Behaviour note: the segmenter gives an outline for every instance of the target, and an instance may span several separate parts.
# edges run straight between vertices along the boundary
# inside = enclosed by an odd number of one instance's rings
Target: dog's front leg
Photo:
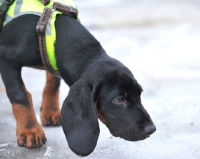
[[[42,125],[46,126],[50,126],[52,125],[54,126],[61,125],[60,107],[59,106],[59,94],[60,78],[58,78],[47,72],[46,73],[46,84],[44,88],[43,94],[43,98],[41,110],[41,117]]]
[[[14,64],[10,62],[2,60],[0,60],[0,72],[4,83],[6,88],[6,92],[9,99],[12,104],[13,113],[16,120],[17,128],[16,127],[17,142],[19,146],[30,148],[39,148],[46,142],[46,138],[44,133],[41,127],[37,121],[34,110],[32,102],[31,94],[26,90],[25,86],[21,77],[21,67]]]

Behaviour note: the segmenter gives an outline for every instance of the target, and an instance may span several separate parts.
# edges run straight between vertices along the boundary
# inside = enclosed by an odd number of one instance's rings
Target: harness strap
[[[45,7],[43,12],[39,20],[39,22],[37,22],[36,29],[37,35],[38,33],[39,46],[40,54],[43,64],[48,71],[53,74],[57,76],[59,76],[59,72],[54,70],[52,67],[48,58],[46,47],[46,43],[45,34],[46,26],[48,22],[48,20],[51,14],[52,10],[51,8],[47,8]]]
[[[9,8],[11,4],[12,6],[12,3],[16,0],[5,0],[0,6],[0,33],[3,26],[4,19],[7,11]]]
[[[63,12],[61,13],[65,14],[69,16],[71,16],[76,19],[77,19],[78,14],[78,10],[75,8],[71,6],[63,5],[57,2],[54,2],[53,7],[55,9],[58,11]]]
[[[45,5],[46,5],[50,3],[50,0],[39,0]]]
[[[47,23],[48,23],[49,18],[51,14],[52,10],[51,8],[47,8],[45,7],[43,12],[36,27],[36,31],[38,35],[39,43],[39,48],[41,57],[43,64],[47,71],[48,71],[52,74],[56,76],[60,77],[59,71],[54,70],[54,69],[51,65],[49,60],[48,55],[46,48],[45,32]],[[53,10],[54,9],[63,13],[64,14],[74,17],[76,20],[78,15],[78,11],[77,9],[72,7],[72,6],[63,5],[57,2],[54,2],[53,6]],[[78,21],[80,22],[79,19]]]

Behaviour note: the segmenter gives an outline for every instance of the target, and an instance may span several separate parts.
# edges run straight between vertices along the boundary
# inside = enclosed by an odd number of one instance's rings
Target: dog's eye
[[[123,96],[118,96],[120,97],[117,97],[112,101],[117,104],[121,104],[125,102],[125,100]]]

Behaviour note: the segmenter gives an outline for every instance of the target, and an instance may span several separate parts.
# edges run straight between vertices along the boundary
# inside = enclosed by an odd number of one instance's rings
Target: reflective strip
[[[15,4],[16,4],[14,7],[14,16],[13,17],[19,16],[18,15],[20,12],[21,6],[22,8],[23,0],[15,0]],[[12,7],[13,7],[13,6],[12,5]]]
[[[3,24],[4,27],[9,21],[13,19],[14,18],[6,14],[5,19],[6,19]]]

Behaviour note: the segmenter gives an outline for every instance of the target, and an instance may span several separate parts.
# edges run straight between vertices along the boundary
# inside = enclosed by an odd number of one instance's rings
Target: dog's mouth
[[[120,132],[122,133],[115,133],[110,131],[113,136],[121,138],[128,141],[136,141],[143,140],[151,136],[148,134],[147,136],[144,132],[138,131],[136,131],[136,130],[132,128],[130,128],[126,129],[127,130]]]
[[[143,140],[151,136],[149,135],[144,134],[146,133],[140,132],[139,132],[133,129],[133,128],[129,128],[125,131],[126,137],[125,139],[127,140],[134,141]]]
[[[141,130],[143,129],[138,129],[140,130],[132,128],[129,128],[125,129],[126,130],[120,132],[120,133],[111,132],[113,136],[122,138],[129,141],[136,141],[143,140],[150,137],[152,135],[149,133],[144,133],[146,132]]]

